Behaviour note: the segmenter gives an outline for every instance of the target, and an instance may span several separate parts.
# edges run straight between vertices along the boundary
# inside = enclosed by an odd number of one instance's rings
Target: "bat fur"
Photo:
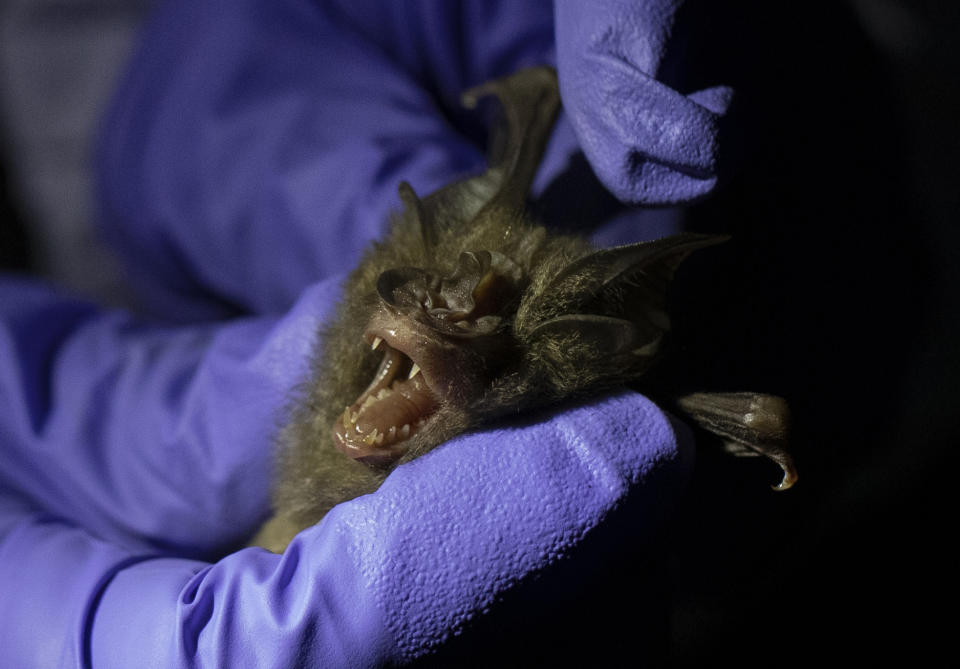
[[[667,288],[676,266],[692,251],[724,240],[710,235],[682,234],[650,242],[598,250],[579,237],[550,234],[525,213],[526,198],[560,105],[555,73],[548,67],[531,68],[467,91],[463,102],[470,108],[483,96],[498,97],[507,123],[501,154],[483,174],[454,183],[421,200],[405,182],[399,187],[404,210],[394,218],[387,238],[372,245],[346,283],[335,319],[320,332],[310,375],[280,435],[273,499],[274,515],[252,542],[280,552],[298,531],[319,521],[335,504],[375,490],[394,467],[423,454],[460,433],[499,417],[636,383],[659,358],[670,326],[666,305]],[[783,468],[782,490],[796,482],[796,472],[786,447],[788,411],[782,398],[754,393],[696,393],[676,398],[657,398],[724,439],[734,453],[767,455]]]

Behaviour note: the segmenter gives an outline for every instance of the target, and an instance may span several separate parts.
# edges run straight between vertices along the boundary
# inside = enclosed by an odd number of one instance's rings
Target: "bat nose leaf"
[[[490,334],[498,329],[503,319],[500,315],[518,296],[523,284],[523,273],[518,265],[502,253],[483,250],[460,253],[456,268],[449,276],[441,277],[419,268],[407,267],[393,269],[382,272],[377,281],[377,292],[382,300],[402,313],[411,314],[420,311],[428,317],[428,325],[445,334],[458,337]]]

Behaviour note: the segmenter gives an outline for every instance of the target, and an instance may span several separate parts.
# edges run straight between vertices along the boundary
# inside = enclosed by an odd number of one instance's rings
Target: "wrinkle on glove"
[[[0,487],[54,516],[87,529],[99,536],[141,550],[168,550],[186,555],[212,555],[245,539],[257,526],[269,504],[268,489],[274,434],[293,387],[304,379],[318,326],[340,294],[339,282],[330,280],[311,289],[284,318],[251,318],[217,326],[166,327],[143,323],[122,312],[102,311],[23,280],[0,279],[0,426],[0,446],[3,450]]]
[[[661,67],[674,44],[674,20],[683,2],[679,0],[602,0],[587,3],[576,0],[555,0],[558,74],[563,105],[583,149],[599,179],[620,201],[648,205],[678,204],[702,197],[715,190],[720,172],[720,123],[732,101],[733,90],[721,85],[685,94],[661,80]]]
[[[283,319],[249,319],[212,327],[174,329],[141,323],[118,313],[99,311],[27,282],[3,278],[0,284],[0,400],[13,410],[0,414],[0,583],[0,660],[10,666],[259,666],[368,666],[417,658],[437,648],[508,593],[572,551],[630,494],[647,497],[635,522],[637,536],[650,536],[676,499],[690,468],[690,454],[663,413],[642,396],[630,392],[521,424],[466,435],[397,470],[377,492],[337,507],[317,526],[300,533],[283,556],[248,548],[211,563],[206,560],[254,530],[266,505],[270,434],[290,388],[301,380],[318,319],[327,313],[340,289],[333,280],[316,286]]]
[[[637,394],[625,394],[551,417],[534,425],[496,429],[462,437],[395,471],[377,492],[337,506],[319,525],[301,532],[282,557],[257,549],[242,550],[207,568],[171,559],[140,563],[121,571],[104,593],[93,629],[93,661],[107,667],[135,666],[147,654],[158,666],[261,667],[316,666],[361,667],[413,660],[435,650],[511,590],[565,556],[638,485],[647,491],[646,517],[636,519],[637,533],[651,533],[675,500],[689,470],[689,451],[681,451],[669,421],[652,403]]]
[[[531,64],[557,63],[564,109],[533,188],[539,193],[568,167],[582,148],[599,179],[624,203],[679,204],[709,194],[717,184],[720,121],[730,101],[731,89],[720,87],[685,94],[661,79],[660,66],[671,49],[679,1],[583,2],[532,0],[422,0],[402,4],[370,0],[319,3],[313,0],[172,0],[162,3],[143,33],[140,46],[103,124],[97,160],[103,234],[119,252],[144,312],[177,323],[248,313],[275,313],[287,309],[308,284],[352,270],[368,242],[383,235],[390,213],[399,209],[398,184],[407,179],[421,196],[486,166],[479,117],[460,108],[459,96],[467,88]]]
[[[323,3],[312,0],[172,0],[161,4],[141,36],[141,43],[104,122],[97,159],[101,209],[100,226],[120,256],[145,312],[178,323],[246,313],[273,313],[287,309],[308,284],[352,270],[367,244],[385,232],[390,213],[401,208],[396,188],[405,179],[423,196],[462,176],[484,171],[484,150],[450,122],[464,115],[458,96],[469,87],[531,63],[552,62],[552,9],[549,2],[448,1]]]

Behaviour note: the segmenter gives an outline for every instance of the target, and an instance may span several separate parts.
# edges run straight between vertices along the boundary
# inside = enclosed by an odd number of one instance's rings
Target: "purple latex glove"
[[[467,117],[458,100],[466,88],[527,65],[553,61],[552,4],[543,1],[477,0],[461,3],[433,0],[400,3],[369,0],[318,3],[314,0],[171,0],[164,3],[143,34],[142,42],[105,123],[98,159],[104,231],[126,261],[131,280],[149,314],[184,323],[241,312],[275,312],[287,309],[311,282],[352,270],[367,244],[386,230],[389,212],[399,209],[398,184],[405,179],[420,193],[430,193],[458,176],[483,170],[486,155],[450,121]]]
[[[657,80],[679,2],[556,2],[556,55],[553,4],[544,0],[420,0],[402,3],[366,0],[318,3],[314,0],[169,0],[152,19],[104,126],[98,161],[104,231],[125,260],[146,312],[179,323],[249,312],[279,312],[289,308],[306,285],[351,270],[367,243],[384,232],[389,212],[398,208],[397,184],[407,179],[421,195],[485,166],[478,120],[460,107],[459,96],[467,88],[531,64],[558,63],[564,104],[573,126],[562,115],[534,187],[540,191],[582,147],[598,176],[623,201],[659,204],[681,202],[707,194],[716,184],[717,122],[729,101],[730,89],[716,88],[685,96]],[[628,234],[602,240],[626,242]]]
[[[483,156],[464,135],[457,97],[467,86],[552,57],[552,6],[545,2],[421,2],[408,5],[367,1],[318,3],[307,0],[171,0],[154,19],[107,123],[100,158],[105,226],[126,257],[150,315],[169,321],[193,321],[250,311],[273,316],[198,327],[162,327],[66,300],[28,283],[0,282],[0,560],[0,664],[20,667],[61,665],[286,666],[295,662],[358,666],[419,657],[578,545],[628,495],[646,501],[635,520],[637,536],[647,536],[674,500],[690,461],[664,416],[644,398],[629,393],[522,426],[468,435],[397,471],[376,494],[342,506],[318,526],[302,533],[283,557],[251,549],[224,556],[263,520],[276,414],[301,376],[316,327],[338,292],[335,282],[310,283],[352,267],[366,242],[380,233],[404,177],[423,193],[483,164]],[[576,147],[573,133],[561,123],[538,182],[542,185]]]
[[[429,652],[512,589],[566,555],[630,494],[644,497],[643,512],[632,525],[638,536],[649,536],[677,496],[690,467],[690,452],[679,445],[671,423],[650,401],[630,392],[523,425],[509,426],[465,436],[396,471],[376,493],[337,507],[318,525],[301,533],[282,557],[259,549],[241,550],[212,563],[184,556],[211,556],[234,544],[262,520],[270,458],[269,436],[290,388],[302,377],[317,320],[327,313],[339,286],[328,281],[307,292],[284,319],[250,319],[215,327],[171,328],[143,325],[120,313],[105,313],[22,281],[0,280],[0,401],[7,410],[0,415],[0,584],[0,663],[5,666],[186,667],[368,666],[411,659]]]
[[[720,122],[732,99],[732,89],[721,85],[684,95],[660,80],[661,68],[672,44],[675,17],[683,0],[597,0],[589,3],[578,0],[556,0],[556,36],[558,73],[563,104],[581,146],[600,180],[622,201],[646,204],[672,204],[686,202],[708,194],[717,186]]]

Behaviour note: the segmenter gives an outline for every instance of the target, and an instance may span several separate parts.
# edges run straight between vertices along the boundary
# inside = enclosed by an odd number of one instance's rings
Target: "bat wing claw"
[[[723,438],[726,451],[738,456],[761,455],[775,462],[783,472],[782,480],[771,488],[777,491],[790,489],[798,481],[798,474],[792,457],[787,448],[790,418],[788,406],[781,397],[755,393],[694,393],[677,399],[676,404],[680,411],[695,421],[697,425]]]

